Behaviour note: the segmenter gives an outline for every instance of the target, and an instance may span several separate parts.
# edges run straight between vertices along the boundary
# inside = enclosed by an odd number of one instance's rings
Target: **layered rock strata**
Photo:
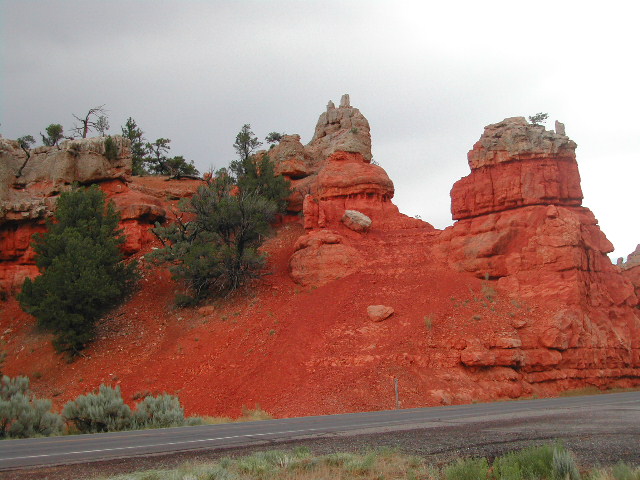
[[[638,245],[634,251],[628,257],[626,262],[622,262],[620,258],[618,265],[621,267],[623,275],[634,285],[636,296],[640,299],[640,245]]]
[[[522,117],[514,117],[486,127],[483,135],[468,154],[468,163],[473,173],[455,183],[451,193],[453,218],[457,220],[529,205],[543,205],[580,206],[583,198],[575,152],[576,144],[565,135],[545,130],[544,126],[530,124]]]
[[[131,154],[128,140],[118,136],[112,138],[116,147],[116,154],[108,158],[105,154],[105,137],[71,140],[63,142],[59,146],[43,147],[25,151],[14,141],[0,138],[0,290],[13,290],[20,287],[25,278],[37,275],[31,240],[32,234],[45,231],[45,222],[52,214],[59,194],[72,188],[73,184],[87,185],[97,183],[115,204],[121,215],[121,226],[127,236],[122,250],[127,254],[136,253],[153,239],[149,230],[155,221],[162,220],[166,217],[166,203],[151,195],[128,188],[131,169]]]
[[[433,228],[425,222],[402,215],[392,201],[395,192],[393,183],[383,168],[372,162],[370,128],[367,120],[358,109],[351,106],[348,94],[343,96],[338,108],[330,101],[325,112],[321,114],[317,122],[313,138],[306,146],[302,146],[299,135],[286,135],[278,145],[266,152],[275,163],[276,171],[290,180],[293,192],[289,200],[288,212],[302,214],[304,227],[309,231],[309,235],[316,236],[314,231],[329,229],[338,231],[347,228],[362,234],[374,230],[400,228]],[[291,277],[297,282],[306,285],[321,285],[331,280],[333,275],[313,275],[314,268],[325,270],[334,264],[339,272],[337,278],[341,278],[346,270],[340,266],[346,257],[343,251],[346,247],[326,247],[320,248],[298,249],[290,259]],[[369,219],[366,228],[344,220],[347,211],[355,211]],[[348,270],[351,274],[358,269],[359,262],[354,262]],[[313,242],[303,236],[300,240],[302,244]]]
[[[275,164],[277,173],[284,175],[292,184],[293,193],[289,200],[289,213],[303,213],[305,228],[337,228],[346,210],[360,211],[371,218],[375,229],[387,224],[409,222],[413,220],[401,215],[392,201],[395,187],[383,168],[372,162],[370,129],[368,121],[357,108],[351,106],[348,94],[343,96],[338,108],[331,100],[328,104],[326,111],[321,114],[316,125],[313,138],[306,146],[301,143],[299,135],[285,135],[280,143],[267,152]]]
[[[597,384],[606,382],[605,378],[638,377],[640,365],[640,321],[633,308],[638,302],[633,286],[610,261],[607,254],[614,249],[600,229],[592,211],[581,206],[582,193],[575,155],[576,145],[566,135],[528,124],[524,118],[512,118],[485,128],[484,134],[469,153],[470,175],[456,182],[452,190],[452,213],[457,222],[441,234],[439,251],[442,259],[455,269],[486,279],[518,301],[540,301],[557,313],[523,329],[514,327],[513,334],[519,345],[507,349],[466,347],[461,357],[462,363],[469,366],[493,366],[504,365],[501,355],[507,355],[510,365],[523,369],[529,383],[579,379]]]

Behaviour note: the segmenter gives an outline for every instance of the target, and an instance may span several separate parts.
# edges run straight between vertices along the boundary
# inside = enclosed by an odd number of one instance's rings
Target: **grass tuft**
[[[401,480],[565,480],[580,480],[580,473],[572,454],[560,445],[555,444],[529,448],[504,455],[495,459],[492,466],[485,458],[459,459],[441,469],[433,465],[428,465],[424,459],[404,454],[395,449],[387,448],[375,450],[362,454],[340,452],[315,457],[307,447],[301,447],[289,451],[279,450],[257,452],[251,455],[237,458],[225,457],[214,463],[188,464],[174,470],[152,470],[111,477],[111,480],[297,480]],[[640,480],[640,469],[620,463],[611,468],[593,470],[585,473],[585,480]]]

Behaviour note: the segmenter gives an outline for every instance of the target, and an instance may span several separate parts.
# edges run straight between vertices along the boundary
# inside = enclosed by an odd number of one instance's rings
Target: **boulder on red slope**
[[[362,257],[356,249],[344,243],[345,239],[335,232],[327,230],[309,232],[298,239],[294,248],[294,252],[289,261],[290,275],[296,283],[306,286],[320,286],[358,271],[363,261]]]
[[[530,124],[522,117],[514,117],[486,127],[484,133],[468,155],[468,163],[473,173],[455,183],[451,191],[453,219],[469,218],[482,214],[501,211],[527,205],[548,205],[579,206],[583,198],[575,152],[576,144],[565,135],[546,130],[543,126]]]
[[[343,216],[342,221],[343,224],[352,230],[358,232],[364,232],[368,231],[371,226],[371,219],[367,216],[362,213],[355,210],[346,210]]]
[[[393,307],[382,305],[369,305],[367,308],[367,313],[370,319],[375,322],[380,322],[388,318],[395,313]]]

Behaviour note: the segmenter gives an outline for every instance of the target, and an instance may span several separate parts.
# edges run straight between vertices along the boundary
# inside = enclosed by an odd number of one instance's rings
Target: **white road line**
[[[313,432],[324,430],[328,433],[333,432],[337,433],[359,428],[376,427],[392,424],[399,425],[408,425],[407,421],[398,419],[384,422],[374,422],[341,426],[327,426],[323,427],[260,433],[254,433],[190,440],[186,440],[145,445],[140,445],[76,451],[68,452],[12,457],[0,459],[0,463],[16,460],[20,460],[91,453],[98,453],[153,448],[167,446],[192,444],[225,440],[297,433]],[[454,406],[445,413],[457,413],[450,418],[438,416],[434,418],[417,418],[412,420],[416,423],[434,423],[449,422],[467,417],[487,416],[499,416],[508,412],[503,411],[464,412],[465,408],[461,406]],[[561,410],[569,410],[581,405],[567,405],[556,407]],[[512,404],[508,403],[504,405],[508,411],[512,405],[518,409],[518,401]],[[522,413],[533,413],[544,414],[546,411],[534,412],[523,409]],[[607,404],[592,404],[587,407],[602,406]],[[621,403],[636,403],[635,399]]]
[[[219,440],[228,440],[238,438],[263,436],[310,432],[327,429],[327,427],[322,428],[315,428],[274,432],[258,433],[211,438],[161,443],[149,445],[142,445],[88,450],[48,454],[33,455],[29,456],[13,457],[0,459],[0,462],[15,460],[19,460],[48,457],[89,453],[97,453],[124,450],[150,448],[175,445],[209,442]],[[378,422],[366,424],[354,425],[349,427],[367,427],[381,425],[381,423],[398,423],[396,422]]]

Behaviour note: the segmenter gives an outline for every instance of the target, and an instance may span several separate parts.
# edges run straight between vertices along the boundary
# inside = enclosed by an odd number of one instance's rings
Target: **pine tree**
[[[260,143],[251,130],[247,123],[237,135],[234,145],[239,158],[231,163],[229,169],[221,169],[189,200],[183,201],[181,208],[192,220],[183,222],[181,217],[176,223],[166,226],[157,225],[154,231],[165,247],[152,253],[150,258],[159,263],[168,263],[174,278],[184,281],[191,298],[197,301],[212,295],[223,295],[238,288],[251,279],[261,275],[266,259],[258,250],[277,213],[284,211],[290,191],[289,183],[281,176],[275,175],[273,164],[267,155],[257,157],[253,153]]]
[[[36,252],[36,264],[42,274],[33,280],[27,278],[18,297],[23,309],[37,318],[39,326],[55,334],[54,345],[57,350],[74,356],[89,342],[93,339],[96,322],[105,311],[118,303],[127,292],[134,278],[134,264],[125,265],[119,247],[124,238],[118,228],[119,216],[111,202],[105,207],[105,194],[94,184],[90,189],[79,188],[62,194],[59,199],[53,222],[48,222],[48,230],[43,234],[35,235],[33,245]]]
[[[147,173],[145,166],[146,144],[143,131],[138,126],[134,119],[129,117],[126,122],[125,126],[121,127],[122,132],[122,136],[131,140],[132,166],[132,171],[133,175],[143,175]]]
[[[207,186],[202,186],[192,198],[181,205],[182,210],[196,217],[190,222],[179,221],[166,227],[157,226],[154,231],[166,246],[152,253],[151,258],[161,263],[170,263],[169,268],[175,278],[185,281],[188,290],[197,301],[211,295],[222,295],[234,290],[250,279],[258,277],[266,259],[257,249],[261,242],[262,236],[266,234],[277,210],[276,204],[257,194],[238,192],[231,178],[221,169]]]
[[[232,162],[230,169],[236,180],[237,185],[241,192],[256,194],[269,200],[275,203],[278,211],[284,211],[287,205],[287,199],[291,193],[290,184],[282,175],[275,175],[275,167],[269,156],[266,154],[252,156],[244,160]]]

